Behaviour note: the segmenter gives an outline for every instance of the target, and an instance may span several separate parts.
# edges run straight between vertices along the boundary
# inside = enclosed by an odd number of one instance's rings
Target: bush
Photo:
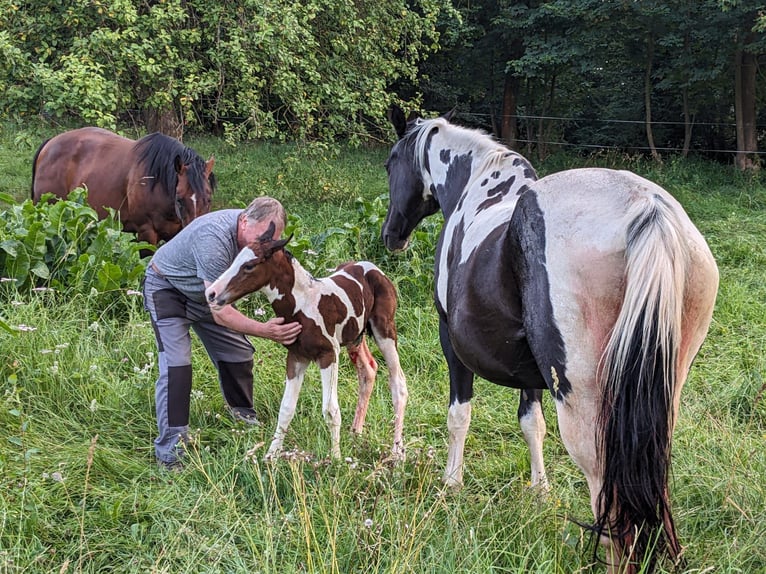
[[[99,220],[97,214],[87,203],[87,190],[79,188],[70,193],[67,200],[51,201],[53,196],[43,196],[43,201],[35,205],[30,199],[15,205],[2,214],[0,225],[0,277],[4,283],[13,281],[16,289],[48,287],[60,290],[83,292],[105,292],[119,289],[136,288],[145,270],[146,263],[140,258],[139,250],[149,248],[149,244],[136,242],[131,234],[123,233],[114,212],[105,220]],[[0,197],[0,200],[12,203],[12,198]]]

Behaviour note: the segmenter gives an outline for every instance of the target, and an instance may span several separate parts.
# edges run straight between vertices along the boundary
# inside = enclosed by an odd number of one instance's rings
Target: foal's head
[[[275,260],[279,257],[284,257],[284,247],[293,236],[280,240],[273,240],[276,225],[272,222],[266,232],[241,250],[230,266],[206,291],[206,298],[212,306],[221,307],[232,303],[248,294],[259,290],[277,279],[278,267]]]

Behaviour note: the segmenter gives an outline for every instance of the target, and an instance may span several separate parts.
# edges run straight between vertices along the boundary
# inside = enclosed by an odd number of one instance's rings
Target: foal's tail
[[[598,501],[597,529],[600,533],[616,542],[633,566],[647,559],[648,571],[653,569],[656,555],[667,554],[674,560],[681,555],[667,493],[671,451],[671,436],[674,423],[674,398],[678,389],[677,359],[679,354],[685,277],[688,257],[679,219],[667,201],[657,194],[632,207],[636,211],[627,230],[625,292],[622,307],[605,350],[600,371],[603,391],[599,423],[599,448],[603,457],[603,484]]]
[[[48,138],[39,146],[35,153],[33,157],[32,166],[32,177],[31,184],[30,197],[34,203],[35,200],[35,182],[37,166],[38,159],[41,152],[45,145],[49,142],[51,138]]]

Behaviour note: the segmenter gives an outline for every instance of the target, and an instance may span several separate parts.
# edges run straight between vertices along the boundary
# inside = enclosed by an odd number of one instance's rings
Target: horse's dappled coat
[[[403,249],[418,222],[441,208],[445,221],[436,250],[435,297],[440,319],[440,340],[450,371],[449,448],[445,477],[447,483],[462,483],[463,448],[470,420],[474,373],[496,383],[522,389],[518,414],[531,454],[533,484],[548,486],[541,452],[545,426],[540,403],[545,388],[555,399],[562,441],[587,478],[596,525],[608,549],[607,559],[614,569],[634,570],[638,559],[653,565],[652,536],[662,533],[656,548],[676,558],[680,553],[668,501],[667,484],[671,438],[682,385],[710,324],[718,281],[717,268],[706,243],[676,200],[660,187],[631,173],[600,169],[570,170],[538,179],[529,162],[483,133],[450,124],[445,118],[407,121],[397,108],[391,117],[400,139],[393,147],[387,161],[390,201],[381,236],[389,250]]]

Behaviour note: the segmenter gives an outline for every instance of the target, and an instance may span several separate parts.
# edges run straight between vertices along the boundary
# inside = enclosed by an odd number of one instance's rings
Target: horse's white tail
[[[681,222],[668,201],[656,194],[635,203],[627,232],[625,292],[622,307],[604,352],[600,371],[603,394],[600,413],[598,443],[603,459],[603,485],[600,493],[596,526],[601,534],[611,538],[623,549],[628,560],[634,564],[648,558],[648,570],[653,569],[655,554],[666,553],[675,559],[680,553],[667,492],[674,412],[673,408],[678,380],[677,363],[681,342],[681,330],[684,292],[688,255]]]

